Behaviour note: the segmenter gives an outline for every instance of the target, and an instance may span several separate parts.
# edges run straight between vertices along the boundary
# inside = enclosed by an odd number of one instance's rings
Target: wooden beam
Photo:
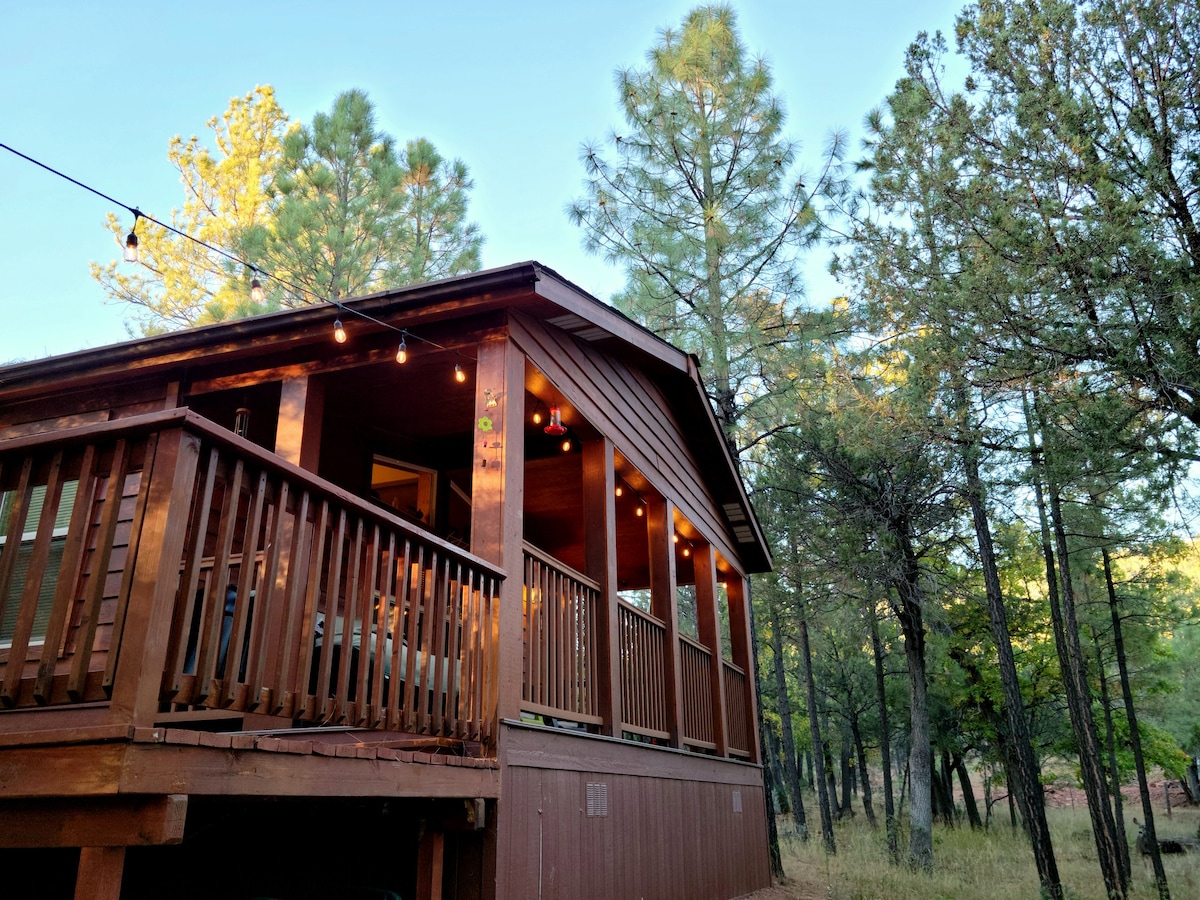
[[[725,712],[726,703],[722,662],[723,652],[721,637],[717,589],[716,556],[708,542],[700,542],[693,549],[699,642],[710,650],[709,682],[712,701],[713,729],[715,752],[724,757],[728,749],[728,736]]]
[[[315,473],[318,468],[320,444],[324,407],[324,381],[306,374],[285,379],[282,383],[275,448],[275,453],[297,466]]]
[[[479,344],[476,364],[471,541],[472,553],[497,565],[508,574],[500,584],[496,687],[491,693],[496,697],[495,720],[519,717],[522,696],[523,620],[523,533],[524,463],[524,356],[504,334],[486,339]],[[489,408],[488,391],[497,404]]]
[[[599,604],[596,613],[598,668],[598,713],[603,721],[603,734],[620,736],[622,717],[619,626],[617,610],[617,552],[616,541],[614,447],[610,440],[603,438],[583,444],[583,517],[588,526],[585,530],[585,570],[600,586]]]
[[[444,834],[439,831],[425,831],[420,837],[418,849],[418,860],[416,894],[416,900],[441,900],[442,894],[444,851]]]
[[[83,847],[81,850],[76,882],[75,900],[119,900],[120,896],[125,854],[125,847]]]
[[[130,745],[125,765],[113,786],[124,793],[178,793],[219,796],[358,797],[494,798],[499,796],[499,769],[379,759],[372,761],[304,753],[228,750],[203,746],[151,744]]]
[[[0,803],[0,848],[73,847],[118,847],[140,845],[176,844],[182,842],[187,808],[187,795],[125,796],[106,798],[23,800]]]
[[[682,747],[683,712],[682,707],[682,675],[679,645],[677,582],[673,536],[674,532],[674,504],[668,499],[652,496],[648,501],[648,530],[651,595],[651,613],[666,623],[666,633],[663,657],[669,740],[672,747]]]

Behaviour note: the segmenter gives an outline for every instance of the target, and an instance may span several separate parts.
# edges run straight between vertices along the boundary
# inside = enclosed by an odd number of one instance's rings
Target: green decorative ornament
[[[478,419],[478,424],[479,430],[486,433],[493,430],[493,422],[489,417],[485,416]]]

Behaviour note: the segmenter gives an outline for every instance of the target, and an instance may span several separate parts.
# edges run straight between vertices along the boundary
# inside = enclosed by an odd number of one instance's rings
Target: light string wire
[[[343,310],[359,318],[400,334],[402,339],[412,338],[444,351],[448,348],[434,341],[413,333],[406,328],[396,326],[319,294],[309,288],[296,284],[248,262],[225,250],[221,249],[156,218],[54,168],[0,141],[0,148],[115,205],[125,209],[134,216],[134,226],[139,217],[155,224],[174,234],[186,239],[252,272],[274,281],[302,295],[312,297],[314,301],[335,307],[339,316]]]

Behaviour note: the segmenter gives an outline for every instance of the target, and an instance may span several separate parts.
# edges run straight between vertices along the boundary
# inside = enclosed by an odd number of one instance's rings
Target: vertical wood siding
[[[769,885],[764,801],[760,770],[742,764],[613,742],[595,743],[594,739],[535,734],[519,736],[524,749],[543,758],[530,766],[525,752],[515,751],[504,764],[498,854],[500,897],[612,900],[728,900]],[[557,768],[553,762],[563,741],[573,741]],[[594,801],[602,794],[603,806]]]

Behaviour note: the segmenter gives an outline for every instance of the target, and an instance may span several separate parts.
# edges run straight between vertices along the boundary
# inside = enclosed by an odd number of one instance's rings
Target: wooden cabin
[[[770,568],[769,551],[689,357],[538,263],[525,263],[326,305],[290,310],[0,368],[0,895],[9,898],[676,898],[725,900],[769,885],[765,806],[755,710],[746,576]]]

